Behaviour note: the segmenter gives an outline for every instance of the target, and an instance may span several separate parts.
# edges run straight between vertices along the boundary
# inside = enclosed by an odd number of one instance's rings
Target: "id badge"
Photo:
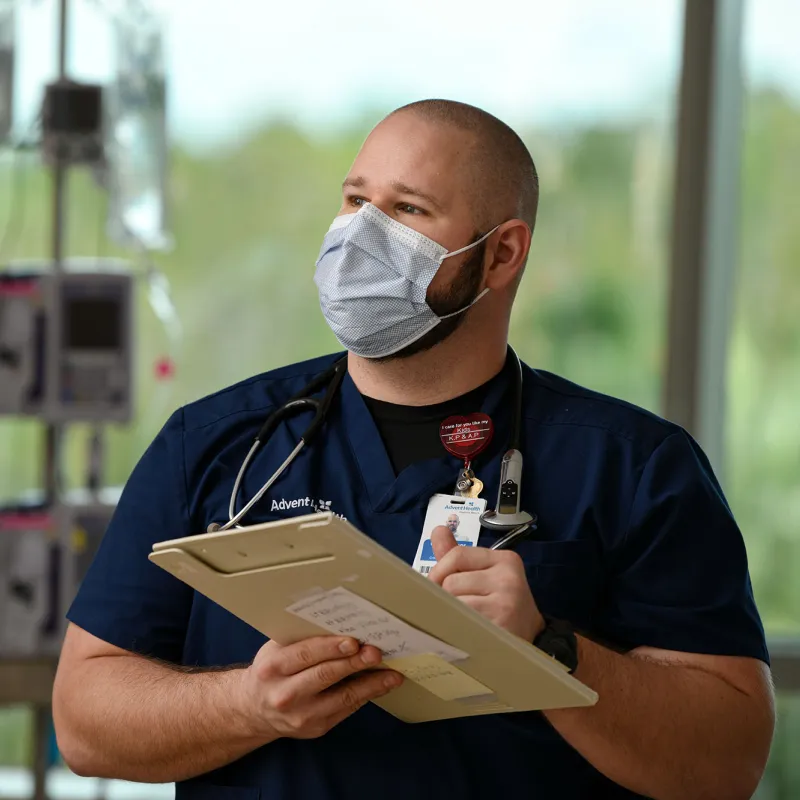
[[[414,569],[424,575],[428,574],[436,563],[430,535],[435,527],[442,525],[449,527],[459,546],[477,546],[481,528],[480,518],[486,507],[485,499],[436,494],[429,501],[421,537],[413,564]]]

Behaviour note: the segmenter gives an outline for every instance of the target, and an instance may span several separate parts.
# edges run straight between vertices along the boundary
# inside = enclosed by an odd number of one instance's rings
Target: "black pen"
[[[513,546],[520,540],[536,529],[535,521],[531,521],[523,524],[512,530],[492,544],[489,549],[493,550],[506,549]]]

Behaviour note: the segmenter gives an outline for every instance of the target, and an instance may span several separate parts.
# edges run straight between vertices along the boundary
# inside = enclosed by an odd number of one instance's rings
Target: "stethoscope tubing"
[[[214,524],[209,527],[209,531],[222,532],[235,528],[241,528],[240,522],[264,496],[289,467],[319,429],[324,421],[335,393],[340,385],[346,369],[346,356],[341,359],[328,371],[315,379],[297,395],[270,415],[249,450],[236,477],[229,504],[229,520],[223,524]],[[309,407],[315,409],[315,417],[311,424],[289,455],[257,493],[237,513],[236,505],[247,469],[266,438],[283,418],[289,416],[293,411]],[[520,431],[522,408],[522,369],[520,360],[512,348],[509,348],[516,359],[516,389],[515,394],[516,414],[512,424],[511,447],[517,450]],[[303,395],[320,388],[331,374],[329,385],[321,401]]]
[[[239,512],[235,512],[235,506],[239,493],[242,480],[249,464],[261,444],[261,441],[254,442],[238,473],[234,486],[229,505],[229,521],[223,525],[219,526],[216,530],[221,531],[242,527],[239,523],[262,498],[280,476],[285,472],[305,446],[305,440],[301,439],[289,455],[271,477],[253,497]]]

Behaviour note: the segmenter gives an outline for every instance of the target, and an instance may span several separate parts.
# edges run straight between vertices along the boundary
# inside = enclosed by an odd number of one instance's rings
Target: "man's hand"
[[[529,588],[522,561],[517,554],[511,551],[459,546],[447,526],[439,526],[432,532],[431,541],[438,562],[428,575],[430,579],[499,626],[531,643],[546,625]]]
[[[369,646],[361,647],[355,639],[321,635],[284,647],[270,640],[258,652],[252,665],[244,671],[241,686],[240,706],[258,734],[271,738],[285,737],[303,739],[318,738],[371,700],[387,694],[402,683],[402,676],[396,672],[379,670],[357,675],[380,664],[383,655],[377,648]]]

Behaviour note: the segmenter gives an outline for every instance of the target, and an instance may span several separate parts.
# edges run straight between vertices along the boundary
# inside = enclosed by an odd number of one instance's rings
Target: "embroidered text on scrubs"
[[[282,498],[280,500],[272,499],[271,511],[282,511],[300,508],[309,508],[315,513],[332,511],[331,505],[332,501],[306,497],[289,500]],[[335,515],[342,519],[346,519],[342,514]]]

